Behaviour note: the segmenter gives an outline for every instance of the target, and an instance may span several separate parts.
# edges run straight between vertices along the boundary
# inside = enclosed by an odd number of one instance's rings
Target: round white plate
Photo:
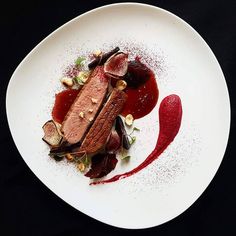
[[[206,188],[214,176],[221,163],[227,143],[230,125],[230,108],[229,97],[224,77],[220,67],[213,53],[198,33],[185,22],[176,16],[162,9],[148,5],[133,3],[124,3],[105,6],[91,11],[76,18],[59,28],[32,50],[15,71],[9,83],[6,100],[7,116],[11,132],[16,145],[21,155],[29,167],[44,184],[63,200],[80,211],[102,222],[115,226],[125,228],[145,228],[159,225],[172,219],[180,214],[196,201]],[[80,174],[73,165],[65,162],[56,163],[48,157],[48,148],[41,138],[43,134],[41,127],[49,119],[55,92],[61,89],[59,80],[66,66],[75,60],[77,56],[99,48],[107,50],[115,45],[120,46],[122,50],[130,50],[131,54],[142,54],[144,61],[155,71],[160,92],[159,100],[155,109],[146,117],[135,121],[135,125],[142,130],[136,133],[137,139],[130,152],[131,158],[129,163],[119,162],[116,169],[109,176],[129,170],[136,166],[146,158],[155,145],[158,133],[158,108],[161,100],[166,96],[172,93],[176,93],[181,97],[183,108],[183,119],[179,134],[164,153],[157,160],[144,170],[133,176],[114,183],[89,187],[89,179]]]

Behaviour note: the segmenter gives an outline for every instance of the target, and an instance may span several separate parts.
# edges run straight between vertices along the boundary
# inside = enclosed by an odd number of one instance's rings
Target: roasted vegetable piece
[[[152,73],[150,69],[145,65],[137,59],[136,60],[130,61],[129,61],[128,65],[128,69],[127,73],[124,78],[124,79],[127,83],[128,87],[130,87],[136,89],[140,86],[144,84],[150,77],[151,73]]]
[[[129,149],[131,145],[129,141],[128,136],[126,131],[122,120],[120,116],[117,116],[116,121],[115,128],[120,137],[122,142],[122,146],[126,149],[128,150]]]
[[[116,131],[114,130],[112,130],[107,143],[105,148],[108,153],[116,153],[119,148],[120,148],[121,142],[120,137]]]
[[[60,145],[61,142],[63,137],[62,136],[59,131],[59,127],[58,126],[53,120],[48,120],[43,126],[44,135],[42,139],[49,145],[52,147],[56,147]]]
[[[91,168],[85,175],[85,176],[90,178],[91,179],[97,178],[101,178],[107,175],[108,174],[115,168],[118,161],[116,158],[116,155],[114,154],[102,153],[104,154],[99,153],[92,157],[92,161]]]
[[[70,145],[66,142],[63,142],[59,145],[61,146],[56,147],[52,147],[50,151],[50,154],[55,155],[64,155],[64,154],[73,152],[74,150],[75,148],[75,150],[81,146],[81,143],[77,143]]]

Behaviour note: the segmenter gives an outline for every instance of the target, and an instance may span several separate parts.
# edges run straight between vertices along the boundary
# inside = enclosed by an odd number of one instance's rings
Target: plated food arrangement
[[[159,109],[159,133],[155,148],[142,163],[132,170],[105,180],[96,180],[109,174],[116,166],[118,159],[122,161],[132,158],[128,153],[129,148],[135,148],[136,132],[142,132],[142,127],[134,127],[135,120],[143,117],[149,114],[157,104],[159,92],[154,72],[147,65],[142,62],[142,57],[137,55],[134,60],[130,60],[128,53],[120,51],[119,46],[110,51],[105,53],[98,50],[89,56],[90,62],[86,65],[87,58],[82,57],[78,57],[74,64],[69,66],[61,79],[61,83],[65,86],[65,90],[55,95],[55,102],[52,111],[52,119],[46,122],[43,126],[44,135],[43,139],[48,145],[50,149],[49,156],[58,161],[65,159],[70,162],[75,163],[78,169],[87,177],[94,180],[90,185],[113,182],[125,178],[138,172],[154,161],[166,148],[174,139],[178,132],[181,124],[182,114],[182,106],[180,97],[176,94],[172,94],[166,97],[161,101]],[[128,134],[127,129],[132,131]]]
[[[123,228],[136,229],[152,227],[165,223],[182,213],[194,203],[209,185],[221,164],[226,149],[230,127],[230,102],[226,82],[220,66],[211,49],[198,33],[183,20],[172,13],[160,8],[140,3],[120,3],[97,8],[78,16],[56,30],[36,46],[19,65],[10,79],[6,96],[6,110],[9,127],[16,146],[24,161],[36,176],[55,194],[74,208],[93,218],[110,225]]]

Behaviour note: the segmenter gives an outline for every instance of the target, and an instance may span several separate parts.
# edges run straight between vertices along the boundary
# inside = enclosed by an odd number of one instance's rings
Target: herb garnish
[[[74,80],[77,84],[82,85],[84,85],[84,82],[81,77],[77,76],[79,77],[75,77]]]
[[[74,161],[77,163],[82,163],[86,166],[84,167],[89,167],[91,161],[87,154],[88,153],[84,153],[84,155],[80,157],[76,156],[74,157]]]
[[[75,83],[79,84],[80,85],[84,85],[84,84],[87,80],[90,74],[90,72],[88,71],[80,71],[77,77],[74,78]]]
[[[83,57],[78,57],[75,62],[75,63],[77,66],[81,66],[85,60],[85,58]]]
[[[135,131],[140,131],[140,129],[136,127],[133,128],[131,133],[127,135],[129,140],[130,145],[132,145],[136,140],[136,136],[132,136],[132,135],[134,132]],[[122,147],[122,153],[121,151],[122,157],[121,155],[121,160],[128,160],[132,157],[129,155],[124,155],[124,150]]]
[[[135,128],[134,126],[133,131],[140,131],[140,129],[136,127]]]
[[[130,143],[131,146],[136,140],[136,136],[131,136],[129,141]]]
[[[135,131],[140,131],[140,129],[136,127],[135,126],[130,134],[128,134],[130,145],[132,145],[136,140],[136,136],[132,136],[132,135],[134,132]]]
[[[127,156],[123,156],[122,155],[121,160],[126,160],[127,161],[132,157],[129,155]]]

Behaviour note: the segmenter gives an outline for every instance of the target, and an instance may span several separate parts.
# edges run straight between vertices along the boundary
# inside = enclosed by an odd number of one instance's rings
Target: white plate
[[[156,7],[134,3],[125,3],[110,5],[96,9],[77,17],[54,32],[33,49],[17,68],[10,81],[7,92],[6,104],[8,120],[11,132],[16,145],[21,155],[29,167],[44,184],[63,200],[80,211],[98,220],[111,225],[126,228],[145,228],[159,225],[172,219],[180,214],[196,201],[206,188],[214,176],[221,163],[227,143],[230,124],[230,110],[229,97],[224,77],[220,67],[213,53],[198,33],[185,22],[176,16],[166,11]],[[131,151],[131,161],[127,164],[119,162],[118,167],[109,176],[129,170],[145,159],[155,145],[158,132],[158,109],[161,99],[171,93],[176,93],[181,97],[183,106],[183,117],[181,129],[174,141],[158,159],[143,171],[133,176],[115,183],[95,186],[88,186],[89,180],[78,172],[75,167],[64,162],[56,163],[47,156],[48,148],[41,140],[43,123],[50,118],[50,112],[53,103],[55,91],[60,89],[59,82],[63,69],[79,55],[98,48],[107,49],[117,44],[124,50],[130,47],[132,54],[138,54],[140,50],[144,53],[143,59],[155,71],[160,92],[159,102],[151,114],[144,118],[136,121],[135,126],[141,128],[141,132],[137,134],[137,141]],[[151,53],[151,59],[144,56]]]

